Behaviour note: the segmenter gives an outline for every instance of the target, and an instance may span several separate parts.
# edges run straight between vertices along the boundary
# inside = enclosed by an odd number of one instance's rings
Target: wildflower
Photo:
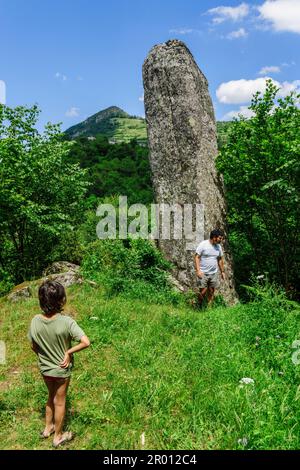
[[[98,320],[98,317],[97,316],[94,316],[90,317],[90,320]]]
[[[247,377],[243,378],[238,382],[243,385],[244,384],[254,384],[254,380],[252,378],[248,378]]]
[[[255,278],[258,280],[264,279],[264,275],[260,275]]]
[[[238,439],[237,443],[242,446],[244,447],[247,446],[248,442],[248,439],[244,437],[239,439]]]

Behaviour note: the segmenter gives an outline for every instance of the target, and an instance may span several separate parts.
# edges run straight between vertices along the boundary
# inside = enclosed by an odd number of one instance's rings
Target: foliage
[[[13,288],[14,284],[12,276],[6,271],[4,271],[4,269],[0,267],[0,297],[5,295]]]
[[[300,108],[296,105],[300,97],[292,93],[285,98],[276,100],[278,90],[269,79],[265,94],[255,93],[250,108],[255,116],[250,119],[240,118],[232,123],[229,131],[227,144],[223,147],[217,160],[218,168],[224,177],[228,207],[228,216],[230,240],[235,260],[237,284],[247,284],[251,273],[256,275],[268,272],[270,278],[284,285],[287,290],[299,289],[299,246],[298,242],[299,232],[299,192],[300,170]]]
[[[78,164],[66,163],[66,158],[70,148],[70,143],[62,141],[59,126],[48,124],[43,135],[36,130],[36,125],[39,113],[37,106],[29,108],[19,106],[13,109],[6,106],[0,105],[0,240],[1,244],[0,265],[10,273],[16,283],[38,274],[51,258],[51,252],[53,247],[63,233],[73,228],[80,220],[83,209],[82,200],[86,192],[88,184],[86,180],[85,171],[80,168]]]
[[[109,295],[117,295],[123,292],[129,293],[138,297],[144,292],[144,294],[157,300],[158,294],[164,291],[171,291],[169,286],[167,273],[171,266],[163,257],[161,253],[151,241],[141,239],[111,240],[110,239],[93,241],[86,247],[82,265],[82,271],[84,276],[97,282],[105,287]],[[165,301],[165,295],[161,298]]]
[[[82,168],[87,168],[91,185],[89,189],[89,194],[99,197],[118,195],[127,195],[129,204],[138,202],[144,204],[153,202],[153,194],[150,173],[150,169],[148,157],[148,149],[139,145],[134,139],[130,143],[110,144],[106,136],[99,134],[92,140],[86,137],[80,137],[73,141],[68,161],[79,163]]]
[[[228,141],[228,136],[232,122],[230,121],[219,121],[216,123],[217,127],[217,135],[218,149],[221,150],[221,149]]]

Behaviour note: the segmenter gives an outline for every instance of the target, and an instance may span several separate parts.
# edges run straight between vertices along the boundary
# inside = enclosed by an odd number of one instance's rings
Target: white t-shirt
[[[218,272],[218,257],[223,256],[223,252],[222,248],[220,244],[213,245],[209,240],[203,240],[196,249],[196,253],[201,256],[200,263],[200,268],[203,273],[208,274],[214,274]]]

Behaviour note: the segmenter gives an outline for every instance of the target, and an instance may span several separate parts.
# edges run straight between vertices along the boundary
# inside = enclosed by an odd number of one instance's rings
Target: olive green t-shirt
[[[37,315],[32,319],[28,334],[28,337],[31,342],[34,341],[38,346],[38,353],[39,367],[42,374],[48,376],[64,378],[70,376],[73,363],[71,362],[68,368],[61,368],[59,364],[63,361],[65,353],[71,346],[71,341],[74,340],[79,342],[85,334],[83,330],[78,325],[75,320],[68,316],[60,314],[56,314],[53,318],[47,319],[41,315]]]

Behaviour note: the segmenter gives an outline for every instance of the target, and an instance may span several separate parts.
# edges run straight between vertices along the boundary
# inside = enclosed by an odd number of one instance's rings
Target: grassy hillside
[[[142,449],[141,436],[144,432],[146,449],[295,449],[300,447],[299,368],[291,362],[292,351],[291,345],[298,335],[300,314],[296,307],[271,291],[263,293],[259,302],[227,308],[221,307],[210,310],[196,311],[184,305],[157,304],[119,296],[107,298],[102,289],[83,285],[69,288],[66,312],[75,317],[92,341],[91,348],[75,355],[76,368],[71,381],[66,426],[76,432],[77,436],[67,447],[71,449]],[[39,376],[35,357],[27,344],[26,333],[31,317],[39,311],[37,299],[31,299],[13,304],[1,298],[0,305],[1,338],[7,344],[7,364],[0,367],[0,391],[1,449],[51,449],[51,440],[39,440],[39,432],[42,428],[46,389]],[[253,378],[254,384],[240,385],[241,378]]]
[[[72,139],[82,136],[89,137],[94,137],[99,134],[105,135],[113,143],[130,142],[130,140],[135,139],[141,144],[147,145],[147,139],[146,122],[143,118],[135,116],[131,116],[121,109],[115,106],[112,106],[95,114],[86,119],[86,120],[71,127],[65,131],[66,135]],[[218,145],[221,146],[226,142],[226,136],[230,123],[228,122],[217,122]]]
[[[111,141],[120,142],[128,142],[133,139],[135,139],[140,143],[147,143],[147,137],[146,124],[144,119],[140,118],[114,118],[113,121],[116,124],[114,132],[109,136]]]
[[[100,134],[105,135],[112,143],[127,142],[133,139],[137,139],[139,143],[143,144],[147,142],[146,126],[145,119],[135,116],[131,116],[121,109],[115,106],[112,106],[91,116],[84,121],[71,127],[65,131],[65,134],[72,139],[82,136],[89,137],[94,137]]]

